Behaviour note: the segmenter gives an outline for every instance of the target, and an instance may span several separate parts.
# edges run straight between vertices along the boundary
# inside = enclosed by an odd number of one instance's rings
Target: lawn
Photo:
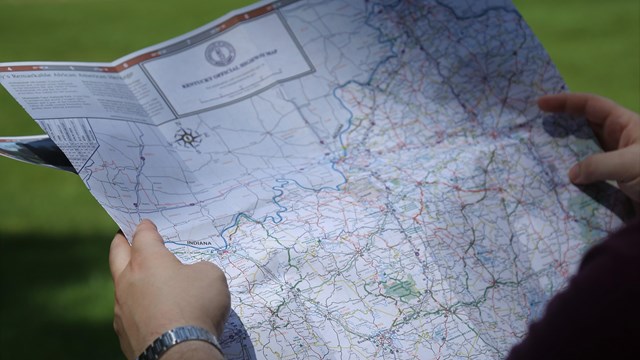
[[[0,163],[0,195],[3,200],[0,215],[0,358],[101,359],[121,359],[116,337],[112,330],[112,287],[107,264],[108,247],[116,226],[74,175],[14,162],[1,158]],[[56,60],[83,61],[108,61],[190,30],[222,15],[232,8],[248,4],[253,1],[211,0],[0,0],[0,61]],[[636,0],[534,0],[517,0],[516,4],[551,56],[573,91],[595,92],[607,96],[636,111],[640,111],[640,2]],[[23,135],[41,133],[40,129],[4,91],[0,88],[0,135]]]

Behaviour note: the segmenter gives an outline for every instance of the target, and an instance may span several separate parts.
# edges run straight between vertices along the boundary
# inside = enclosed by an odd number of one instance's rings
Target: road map
[[[0,80],[65,154],[90,191],[129,237],[143,217],[155,221],[169,249],[183,262],[212,261],[224,269],[231,287],[233,310],[221,342],[228,359],[492,359],[504,357],[576,269],[581,256],[589,246],[623,223],[617,215],[568,182],[566,172],[575,162],[599,149],[583,121],[539,112],[535,100],[542,94],[567,91],[561,76],[514,6],[507,0],[436,0],[412,1],[339,0],[261,1],[177,38],[108,63],[0,63]]]

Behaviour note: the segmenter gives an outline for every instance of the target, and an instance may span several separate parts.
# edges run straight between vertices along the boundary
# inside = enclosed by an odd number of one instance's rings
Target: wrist
[[[224,359],[221,347],[217,338],[210,330],[199,326],[187,325],[173,328],[165,332],[152,341],[139,355],[135,360],[158,360],[170,351],[175,349],[174,353],[184,353],[184,351],[179,349],[195,348],[201,353],[210,355],[215,352],[219,355],[215,358]],[[170,358],[182,358],[171,354]],[[189,346],[181,346],[178,348],[179,345],[185,345],[189,343]],[[194,359],[199,359],[199,357],[194,357]]]
[[[190,341],[178,344],[167,351],[160,360],[180,360],[184,359],[197,360],[224,360],[224,357],[222,353],[209,344],[198,341]]]
[[[167,319],[163,319],[152,324],[151,321],[143,322],[145,321],[138,322],[149,326],[139,326],[139,337],[133,339],[133,347],[134,355],[140,355],[147,347],[164,334],[174,329],[189,326],[193,326],[204,329],[218,339],[221,337],[224,326],[218,327],[214,324],[212,322],[202,321],[202,319],[194,320],[195,316],[188,316],[192,320],[184,319],[179,319],[171,316]]]

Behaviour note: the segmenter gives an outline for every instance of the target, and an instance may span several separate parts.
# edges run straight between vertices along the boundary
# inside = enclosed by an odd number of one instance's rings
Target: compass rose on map
[[[194,149],[199,146],[202,141],[202,135],[195,131],[191,129],[187,128],[186,129],[181,127],[177,131],[174,138],[176,143],[185,147],[190,147]]]

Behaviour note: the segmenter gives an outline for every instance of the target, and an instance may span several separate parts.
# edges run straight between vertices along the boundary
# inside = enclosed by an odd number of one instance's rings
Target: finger
[[[622,183],[618,183],[620,190],[628,196],[634,203],[636,210],[636,214],[640,214],[640,176],[638,178],[630,182]]]
[[[552,112],[561,112],[576,116],[585,116],[591,122],[595,124],[602,124],[609,120],[614,120],[625,124],[629,121],[627,117],[627,110],[621,106],[610,100],[603,97],[591,94],[565,93],[560,94],[544,96],[538,99],[538,105],[543,111]]]
[[[636,146],[631,146],[619,150],[591,155],[571,168],[569,172],[569,177],[572,182],[576,184],[587,184],[599,181],[609,180],[613,180],[621,182],[628,182],[640,177],[640,149]]]
[[[135,230],[132,241],[132,251],[144,251],[154,249],[165,248],[164,243],[162,237],[159,233],[155,224],[151,220],[145,219],[140,223]]]
[[[112,276],[114,282],[118,276],[119,276],[126,267],[129,262],[131,253],[131,247],[122,232],[118,232],[115,236],[112,242],[110,247],[109,258],[109,263]]]

